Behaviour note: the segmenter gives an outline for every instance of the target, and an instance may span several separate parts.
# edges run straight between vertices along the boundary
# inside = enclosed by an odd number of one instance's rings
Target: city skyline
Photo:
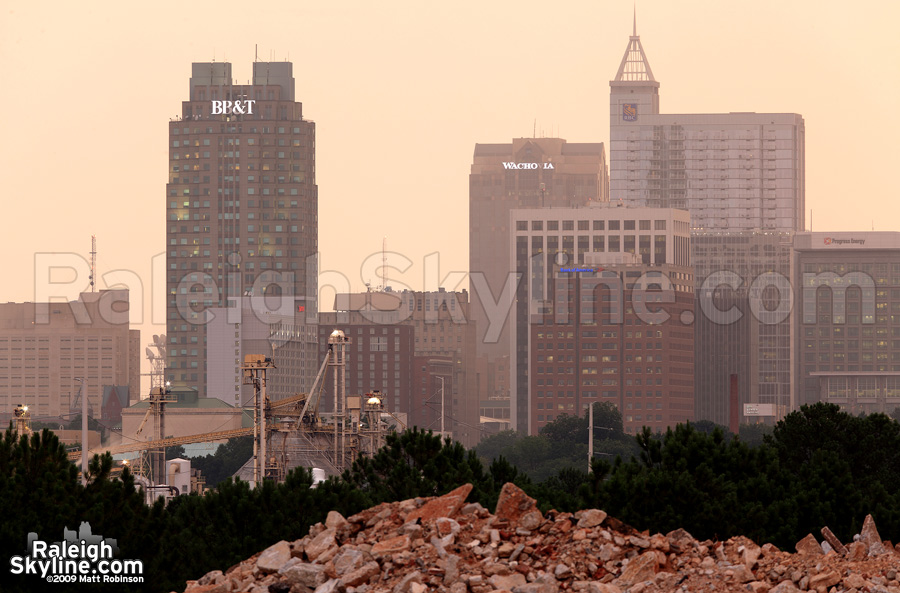
[[[407,275],[391,269],[393,288],[436,289],[422,284],[424,256],[440,254],[440,277],[468,269],[468,173],[475,145],[531,136],[561,137],[570,142],[609,142],[608,89],[632,29],[632,6],[600,7],[584,3],[552,8],[539,3],[428,7],[358,5],[349,15],[332,7],[281,5],[283,19],[251,12],[240,4],[211,11],[199,6],[165,5],[140,13],[118,5],[89,9],[12,3],[0,27],[0,58],[9,88],[26,90],[4,94],[0,106],[6,115],[0,172],[9,215],[17,226],[1,240],[8,260],[5,300],[35,301],[34,252],[75,252],[88,257],[90,235],[98,235],[98,288],[105,288],[103,274],[115,270],[133,270],[143,282],[143,317],[132,322],[143,330],[142,344],[164,326],[151,324],[151,259],[165,251],[161,196],[166,180],[166,120],[179,115],[191,62],[215,60],[232,62],[236,80],[246,83],[255,51],[261,60],[294,61],[298,99],[317,128],[321,270],[345,273],[354,292],[381,278],[358,271],[365,257],[381,258],[382,243],[413,261]],[[755,4],[744,12],[716,4],[643,2],[638,7],[637,31],[662,88],[661,110],[667,114],[740,110],[802,114],[807,126],[807,226],[817,230],[898,230],[899,205],[879,197],[896,194],[899,183],[891,176],[892,136],[900,130],[900,118],[889,102],[900,85],[895,63],[900,43],[888,28],[900,11],[893,5],[849,13],[836,3]],[[57,215],[30,223],[35,203],[45,204]],[[179,23],[204,23],[203,31],[177,33]],[[446,233],[418,223],[422,218],[445,221]],[[164,310],[164,281],[154,295]]]

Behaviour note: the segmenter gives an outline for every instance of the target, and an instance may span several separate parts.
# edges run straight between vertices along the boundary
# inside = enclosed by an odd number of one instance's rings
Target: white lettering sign
[[[520,170],[533,169],[538,169],[551,170],[555,168],[551,162],[539,163],[526,163],[504,162],[502,164],[505,169],[516,169]]]
[[[257,100],[238,100],[234,101],[226,100],[211,100],[211,115],[224,114],[253,114],[253,105]]]

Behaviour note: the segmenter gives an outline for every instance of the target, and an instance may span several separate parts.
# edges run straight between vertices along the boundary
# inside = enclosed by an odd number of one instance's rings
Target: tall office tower
[[[697,312],[697,417],[726,424],[730,374],[738,374],[742,403],[775,402],[783,414],[789,404],[791,390],[789,345],[791,325],[787,319],[775,330],[751,312],[759,307],[760,292],[750,290],[760,284],[756,274],[769,271],[790,277],[790,233],[804,229],[805,195],[805,131],[803,118],[796,114],[732,113],[710,114],[660,114],[657,82],[635,29],[615,78],[610,84],[610,198],[631,205],[683,208],[690,212],[697,299],[702,298],[711,273],[742,269],[750,275],[741,274],[741,286],[729,299],[750,317],[726,325],[709,319],[698,305]]]
[[[8,303],[0,305],[0,414],[10,415],[16,405],[25,404],[31,408],[33,417],[45,416],[64,417],[81,413],[80,406],[74,405],[80,392],[84,394],[94,417],[100,418],[105,386],[126,386],[131,401],[137,401],[140,388],[139,331],[129,329],[129,292],[125,290],[102,290],[95,293],[81,293],[78,300],[67,303]]]
[[[583,206],[591,202],[604,202],[609,200],[609,186],[605,149],[603,143],[571,143],[559,138],[518,138],[507,144],[476,144],[470,176],[469,217],[470,223],[469,264],[473,319],[476,323],[478,356],[483,358],[481,367],[508,370],[510,356],[509,343],[512,299],[516,290],[514,269],[510,267],[508,250],[510,235],[509,222],[510,210],[520,208],[567,207]],[[482,381],[484,400],[497,398],[496,389]],[[509,385],[508,381],[501,377],[494,384]],[[503,415],[502,410],[494,409],[495,415]]]
[[[190,389],[206,397],[208,378],[206,374],[207,341],[205,308],[227,306],[226,299],[249,295],[268,297],[267,309],[279,309],[277,302],[283,295],[292,306],[299,299],[309,319],[316,317],[317,186],[315,180],[315,124],[303,118],[301,103],[296,102],[292,66],[289,62],[254,62],[252,81],[241,85],[232,78],[231,63],[193,63],[188,99],[182,103],[181,116],[169,122],[169,168],[167,188],[167,332],[169,343],[166,377],[178,389]]]
[[[824,401],[837,404],[852,414],[877,412],[892,413],[900,404],[900,232],[845,232],[833,233],[811,232],[794,235],[795,326],[797,331],[795,372],[798,388],[797,405]]]
[[[627,428],[632,431],[644,425],[659,429],[694,418],[693,289],[688,212],[676,209],[630,208],[600,203],[584,208],[521,209],[512,211],[511,266],[529,280],[520,284],[516,295],[515,318],[511,338],[514,350],[511,416],[514,429],[536,434],[543,425],[560,414],[579,415],[592,401],[611,401],[620,408]]]
[[[762,230],[797,231],[804,229],[805,193],[805,131],[803,118],[796,114],[735,113],[709,114],[659,114],[659,83],[654,77],[636,32],[631,38],[615,79],[610,82],[610,198],[631,205],[684,208],[690,210],[692,228],[733,232]]]

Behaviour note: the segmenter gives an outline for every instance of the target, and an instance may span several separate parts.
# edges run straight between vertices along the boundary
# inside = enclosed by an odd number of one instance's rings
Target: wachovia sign
[[[253,105],[257,100],[211,100],[211,115],[224,114],[253,114]]]
[[[520,170],[537,169],[551,170],[555,168],[551,162],[537,163],[526,163],[504,162],[502,164],[505,169],[516,169]]]

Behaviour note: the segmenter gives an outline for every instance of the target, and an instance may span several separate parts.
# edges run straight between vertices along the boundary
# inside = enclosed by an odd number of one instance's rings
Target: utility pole
[[[88,463],[88,415],[87,396],[84,389],[85,379],[77,377],[74,379],[81,383],[80,392],[81,396],[82,436],[81,440],[82,452],[82,484],[86,485],[87,481]]]
[[[267,427],[266,423],[268,410],[266,369],[275,367],[274,362],[269,358],[262,355],[245,355],[242,371],[244,384],[252,385],[255,392],[254,413],[254,476],[257,488],[266,479],[267,451]]]
[[[593,402],[589,406],[589,414],[588,429],[589,427],[588,444],[589,447],[588,452],[588,474],[592,473],[593,445]]]
[[[441,383],[441,420],[440,424],[441,428],[441,439],[443,442],[445,429],[444,419],[445,415],[444,402],[444,377],[438,377]]]

